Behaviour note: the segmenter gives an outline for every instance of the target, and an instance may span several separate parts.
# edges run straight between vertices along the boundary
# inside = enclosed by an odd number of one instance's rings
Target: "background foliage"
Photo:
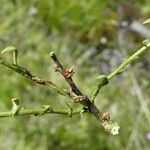
[[[116,68],[124,58],[133,53],[139,47],[141,43],[147,36],[133,31],[128,27],[120,27],[119,23],[131,24],[135,21],[141,23],[149,17],[150,10],[148,4],[148,0],[140,0],[131,2],[118,0],[117,1],[109,0],[102,1],[98,0],[82,0],[78,1],[74,0],[44,0],[40,1],[36,0],[29,1],[21,0],[0,0],[1,7],[0,16],[0,50],[12,44],[20,50],[18,60],[21,65],[26,67],[38,76],[50,79],[54,81],[62,87],[67,87],[62,78],[56,73],[55,73],[50,60],[49,55],[50,50],[54,50],[58,57],[63,61],[64,65],[69,66],[73,64],[77,66],[76,73],[74,77],[81,90],[85,92],[89,96],[96,82],[95,77],[100,74],[107,74]],[[97,104],[102,111],[110,111],[113,118],[118,121],[121,127],[120,135],[116,136],[109,135],[105,133],[96,120],[92,117],[88,115],[76,116],[72,118],[56,115],[47,115],[39,117],[29,116],[31,117],[21,117],[0,119],[0,149],[18,150],[43,149],[70,149],[74,150],[81,149],[93,150],[104,149],[148,149],[150,145],[147,135],[150,131],[150,120],[148,116],[150,116],[149,108],[150,106],[149,98],[150,94],[150,80],[149,76],[150,70],[149,53],[147,53],[137,62],[130,66],[125,74],[116,78],[107,86],[102,89],[101,93],[96,100]],[[20,99],[23,107],[42,107],[45,103],[58,108],[66,107],[65,101],[69,100],[61,96],[45,87],[37,85],[0,65],[0,110],[7,110],[11,108],[11,98],[16,97]],[[122,30],[125,35],[121,42],[119,36]],[[70,103],[73,107],[78,107],[77,104]],[[7,59],[12,58],[8,53]]]

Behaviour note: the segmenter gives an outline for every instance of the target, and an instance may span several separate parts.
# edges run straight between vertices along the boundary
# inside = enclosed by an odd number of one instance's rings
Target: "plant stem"
[[[131,56],[124,61],[116,70],[107,76],[103,75],[100,75],[96,78],[98,79],[98,83],[92,93],[91,99],[94,103],[94,101],[98,94],[101,88],[107,84],[108,84],[109,80],[110,80],[117,75],[123,72],[126,66],[131,63],[135,60],[145,51],[150,48],[150,41],[148,40],[147,40],[143,41],[143,43],[144,45]]]
[[[136,52],[122,63],[116,70],[109,75],[107,76],[108,80],[110,80],[114,77],[122,72],[127,65],[131,63],[139,57],[139,55],[140,55],[150,47],[150,46],[149,42],[148,44],[143,46]]]
[[[15,116],[20,116],[31,115],[35,115],[35,116],[40,114],[40,113],[44,112],[43,114],[40,115],[49,114],[51,113],[52,114],[56,114],[69,115],[69,110],[57,110],[51,109],[53,110],[48,110],[45,112],[44,113],[45,110],[44,108],[39,108],[41,109],[24,109],[19,111],[18,114],[14,115]],[[7,111],[5,112],[0,112],[0,118],[7,117],[12,117],[12,113],[11,111]],[[73,110],[72,112],[72,116],[75,115],[79,114],[81,113],[81,109],[77,109],[79,110]]]
[[[70,98],[73,98],[74,96],[71,92],[63,89],[51,81],[49,80],[42,79],[38,77],[33,75],[25,68],[21,66],[17,65],[11,64],[7,62],[3,59],[1,60],[1,64],[14,71],[18,73],[23,76],[24,76],[29,79],[39,84],[48,86],[49,87],[56,91],[58,93],[62,95],[66,96]]]
[[[119,127],[117,123],[112,123],[110,117],[110,113],[102,113],[92,101],[86,96],[81,92],[75,83],[72,77],[74,73],[74,69],[70,68],[68,69],[64,68],[60,61],[57,58],[54,52],[52,52],[51,51],[50,56],[54,62],[55,64],[55,71],[58,71],[64,78],[70,87],[73,93],[77,95],[77,97],[81,97],[81,100],[79,101],[93,116],[99,121],[106,131],[110,132],[110,133],[114,135],[117,134],[113,132],[115,126],[117,133],[118,135],[118,131],[120,127]]]

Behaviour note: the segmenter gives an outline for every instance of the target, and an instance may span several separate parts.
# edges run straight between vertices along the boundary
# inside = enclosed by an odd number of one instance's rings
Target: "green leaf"
[[[2,49],[1,54],[9,52],[13,52],[13,62],[16,66],[17,64],[18,50],[17,51],[16,47],[12,46],[8,46],[10,47],[6,47],[3,51]]]
[[[13,105],[11,110],[12,114],[12,116],[17,115],[17,113],[18,113],[20,109],[19,100],[17,98],[13,98],[12,101],[12,105]]]
[[[40,116],[44,114],[49,111],[52,112],[52,108],[48,105],[44,105],[44,107],[43,105],[44,109],[40,114],[34,116]]]
[[[150,22],[150,18],[146,20],[142,23],[145,24],[149,24]]]

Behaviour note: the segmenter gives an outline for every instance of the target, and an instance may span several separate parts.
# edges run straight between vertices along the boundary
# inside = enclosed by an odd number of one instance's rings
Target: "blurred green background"
[[[13,45],[19,49],[19,56],[18,61],[19,65],[24,66],[34,74],[40,77],[52,80],[61,87],[68,88],[63,78],[53,70],[53,63],[49,57],[49,52],[53,50],[65,66],[76,65],[76,72],[74,76],[75,81],[82,91],[89,96],[96,83],[96,77],[100,74],[108,74],[114,70],[123,60],[133,53],[140,47],[143,40],[150,37],[149,25],[142,25],[143,21],[150,17],[150,9],[148,0],[127,1],[115,0],[54,0],[27,0],[0,0],[0,48],[1,50],[8,46]],[[149,62],[150,54],[147,50],[136,62],[129,66],[126,72],[122,75],[118,76],[102,89],[96,100],[96,104],[103,112],[107,111],[111,112],[112,119],[116,121],[121,125],[120,134],[116,136],[112,136],[105,132],[99,124],[97,120],[90,115],[76,116],[72,118],[60,115],[46,115],[39,117],[29,116],[25,117],[3,118],[0,119],[0,150],[61,150],[78,150],[82,149],[91,150],[118,150],[122,149],[129,150],[149,150],[150,146],[150,98],[150,60]],[[23,107],[28,108],[40,108],[46,104],[58,108],[67,109],[66,103],[69,99],[59,95],[46,87],[40,86],[19,75],[3,66],[0,66],[0,111],[11,110],[11,99],[15,97],[19,98]],[[11,62],[13,58],[8,53],[4,57]],[[70,102],[71,107],[78,107],[81,105]]]

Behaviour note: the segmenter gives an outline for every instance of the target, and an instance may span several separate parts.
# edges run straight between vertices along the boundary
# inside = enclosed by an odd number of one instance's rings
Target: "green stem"
[[[139,55],[140,55],[150,47],[150,46],[149,42],[148,44],[143,46],[136,52],[130,57],[123,62],[116,70],[109,75],[107,76],[108,80],[110,80],[114,77],[122,72],[127,65],[131,63],[139,57]]]
[[[99,92],[101,88],[107,84],[108,84],[109,80],[110,80],[117,75],[123,72],[125,67],[129,64],[131,63],[139,57],[139,55],[140,55],[149,48],[150,48],[150,42],[149,40],[145,40],[144,42],[143,40],[143,44],[144,44],[140,49],[127,59],[113,72],[107,76],[103,75],[100,75],[96,78],[98,79],[98,83],[92,93],[91,99],[94,103],[94,101]]]
[[[97,84],[95,88],[92,92],[91,100],[94,104],[94,101],[100,90],[102,86],[106,85],[107,83],[108,85],[108,81],[107,76],[103,75],[99,75],[97,78]]]
[[[21,110],[15,115],[13,116],[20,116],[31,115],[35,115],[35,116],[40,114],[42,115],[51,113],[52,114],[56,114],[69,115],[70,111],[68,110],[54,110],[54,109],[46,111],[46,112],[42,114],[41,113],[46,110],[43,108],[39,109],[25,109]],[[4,112],[0,112],[0,118],[7,117],[11,117],[12,116],[12,112],[11,111],[8,111]],[[81,109],[76,110],[72,111],[72,116],[75,115],[80,114],[81,113]]]

